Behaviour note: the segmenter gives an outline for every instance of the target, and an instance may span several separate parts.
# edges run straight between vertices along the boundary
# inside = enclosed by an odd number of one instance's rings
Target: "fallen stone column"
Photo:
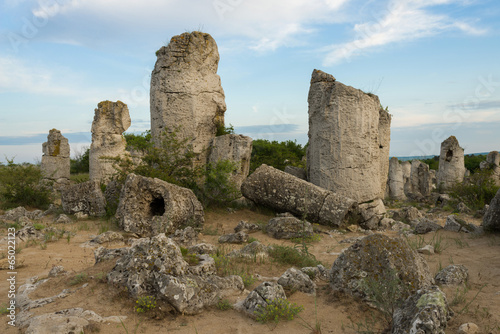
[[[272,208],[279,211],[288,212],[312,222],[333,227],[344,227],[353,223],[357,223],[359,219],[357,202],[349,198],[337,194],[300,179],[292,175],[263,164],[252,174],[244,181],[241,190],[243,195],[258,204]]]

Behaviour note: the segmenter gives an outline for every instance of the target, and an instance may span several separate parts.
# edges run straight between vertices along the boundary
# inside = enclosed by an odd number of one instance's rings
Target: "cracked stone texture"
[[[314,295],[316,292],[316,284],[312,281],[308,275],[300,270],[294,268],[290,268],[278,279],[277,283],[281,285],[284,288],[291,291],[301,291],[301,292]]]
[[[327,190],[289,174],[269,166],[263,164],[243,182],[241,190],[243,195],[256,203],[272,208],[278,211],[289,212],[299,217],[306,217],[311,222],[334,227],[344,227],[350,224],[348,219],[358,215],[358,205],[354,200]]]
[[[441,143],[440,157],[439,162],[439,168],[437,174],[437,187],[443,191],[449,190],[458,182],[462,182],[465,174],[464,155],[464,149],[460,147],[459,143],[455,136],[451,136]]]
[[[241,277],[237,276],[220,277],[215,275],[215,264],[213,259],[207,255],[198,256],[200,262],[194,266],[190,266],[183,258],[179,246],[164,234],[160,234],[154,237],[139,239],[132,244],[127,253],[117,260],[116,265],[107,277],[108,283],[127,287],[130,295],[135,299],[139,296],[151,295],[172,305],[178,312],[186,314],[199,314],[205,307],[215,305],[222,298],[232,291],[237,290],[242,291],[244,287]]]
[[[454,313],[449,307],[445,294],[436,286],[431,286],[419,290],[404,302],[400,308],[396,309],[393,315],[392,334],[406,334],[411,333],[420,334],[443,334],[451,317]]]
[[[436,284],[449,285],[458,285],[467,282],[468,278],[468,269],[463,265],[457,264],[459,265],[450,265],[444,268],[436,274],[435,278]]]
[[[366,294],[364,284],[365,279],[371,279],[379,281],[385,277],[393,271],[397,274],[399,278],[404,284],[408,284],[410,292],[414,292],[418,289],[431,284],[433,280],[429,271],[429,267],[423,257],[410,247],[407,241],[401,237],[392,238],[379,234],[374,234],[363,238],[355,243],[342,253],[338,257],[333,264],[330,274],[330,285],[334,291],[340,291],[357,297],[366,298]]]
[[[483,218],[483,226],[485,231],[491,231],[500,232],[500,188],[494,197],[491,201],[487,210]]]
[[[191,190],[158,179],[148,178],[131,173],[127,177],[124,185],[122,189],[116,216],[119,222],[120,227],[126,231],[136,233],[141,236],[152,236],[162,233],[173,233],[178,229],[185,225],[200,227],[204,225],[204,212],[201,204]]]
[[[411,163],[411,167],[410,178],[407,184],[405,184],[405,194],[409,199],[419,200],[423,198],[431,196],[432,186],[432,175],[429,169],[428,165],[418,160],[413,160]]]
[[[91,216],[98,216],[96,217],[104,216],[106,212],[106,203],[104,195],[101,190],[100,183],[96,181],[89,181],[66,187],[61,190],[61,198],[63,210],[65,213],[70,214],[82,213]]]
[[[162,134],[165,130],[170,132],[179,127],[178,132],[179,139],[189,138],[198,157],[197,163],[203,165],[208,161],[209,147],[216,134],[217,125],[224,125],[224,114],[226,110],[225,97],[220,78],[217,74],[219,55],[217,46],[215,41],[209,34],[195,31],[190,33],[184,33],[171,38],[170,43],[157,51],[157,60],[151,76],[150,100],[151,128],[152,139],[158,147],[161,143]]]
[[[390,126],[391,118],[388,112],[381,109],[379,98],[375,95],[366,93],[362,91],[338,82],[333,76],[318,70],[313,70],[308,98],[309,108],[309,145],[307,153],[308,178],[310,182],[323,188],[354,199],[359,202],[364,202],[384,197],[389,165]]]
[[[273,282],[263,282],[250,293],[243,302],[240,308],[245,312],[251,317],[255,317],[255,312],[261,307],[266,307],[268,303],[273,301],[276,299],[280,299],[287,300],[286,295],[284,290],[282,286],[277,283]]]
[[[388,189],[388,194],[391,199],[404,200],[407,198],[404,192],[404,188],[405,180],[404,175],[403,168],[399,161],[397,157],[391,157],[389,164]]]
[[[70,177],[70,146],[67,138],[64,137],[58,129],[51,129],[47,138],[47,142],[43,143],[42,146],[43,153],[41,163],[41,169],[45,178],[57,181],[69,181]]]
[[[268,223],[267,228],[267,234],[272,237],[276,239],[288,239],[304,237],[312,236],[314,234],[312,225],[309,222],[298,219],[294,217],[276,217],[271,219]]]
[[[91,129],[92,135],[92,142],[89,154],[89,176],[90,180],[101,182],[106,182],[117,172],[114,166],[116,163],[115,158],[119,157],[124,158],[128,157],[126,150],[126,141],[122,134],[131,126],[131,121],[127,105],[120,101],[115,102],[107,101],[101,101],[95,111],[94,117]]]

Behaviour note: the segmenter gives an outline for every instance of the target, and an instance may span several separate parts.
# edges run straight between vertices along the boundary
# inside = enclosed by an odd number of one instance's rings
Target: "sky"
[[[313,68],[332,74],[340,82],[379,96],[381,103],[392,115],[390,156],[438,155],[441,141],[454,134],[467,154],[500,150],[500,3],[496,0],[249,0],[5,0],[0,3],[0,163],[13,158],[15,162],[37,162],[41,160],[43,144],[51,128],[59,129],[69,140],[73,156],[80,154],[91,142],[90,129],[97,103],[104,100],[120,100],[128,105],[132,122],[127,132],[140,133],[150,128],[149,97],[150,78],[156,59],[155,52],[170,41],[173,36],[192,31],[201,31],[211,34],[218,44],[220,59],[218,71],[226,97],[226,125],[232,124],[238,133],[269,140],[295,140],[303,145],[307,142],[308,120],[308,89]]]

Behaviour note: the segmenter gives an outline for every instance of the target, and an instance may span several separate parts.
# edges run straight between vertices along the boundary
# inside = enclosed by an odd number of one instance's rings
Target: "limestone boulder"
[[[179,312],[185,314],[198,314],[206,307],[214,305],[222,298],[232,291],[241,291],[244,287],[241,277],[237,276],[219,277],[214,274],[215,266],[213,260],[206,255],[200,255],[198,264],[191,266],[183,259],[179,246],[162,233],[151,238],[145,238],[135,241],[124,256],[118,259],[115,266],[107,276],[108,283],[126,287],[132,298],[136,299],[140,296],[149,295],[166,302],[173,306]]]
[[[190,246],[188,249],[188,253],[201,255],[202,254],[215,254],[217,249],[218,248],[214,245],[206,243],[201,243]]]
[[[490,203],[488,208],[483,218],[483,226],[485,231],[500,232],[500,188]]]
[[[443,228],[443,227],[436,223],[426,218],[421,218],[413,222],[417,224],[415,224],[414,233],[417,234],[424,234],[437,231]]]
[[[311,280],[309,276],[300,270],[294,268],[290,268],[278,279],[277,283],[285,289],[293,292],[296,291],[301,291],[301,292],[314,295],[316,292],[316,284]]]
[[[193,227],[189,226],[187,228],[181,229],[176,230],[174,234],[169,237],[180,246],[188,248],[192,246],[198,242],[198,231],[196,231]]]
[[[392,238],[379,234],[372,234],[356,242],[343,252],[339,256],[333,264],[330,274],[330,285],[332,290],[346,293],[355,296],[363,298],[367,298],[366,284],[365,283],[367,279],[378,281],[391,278],[391,275],[397,275],[403,284],[408,287],[408,293],[410,294],[421,288],[431,285],[433,279],[429,272],[429,268],[426,262],[416,251],[412,249],[404,238],[400,237]]]
[[[240,221],[236,227],[234,229],[235,233],[242,231],[244,231],[247,233],[251,233],[256,232],[261,230],[261,228],[259,225],[251,223],[249,223],[245,221]]]
[[[437,175],[437,183],[438,189],[445,191],[449,189],[458,182],[462,182],[465,174],[464,155],[464,149],[460,147],[459,143],[455,136],[451,136],[441,143],[441,148],[439,162],[439,167]]]
[[[420,289],[403,303],[401,307],[395,310],[393,317],[392,330],[392,334],[424,333],[429,334],[439,334],[444,333],[448,322],[453,314],[453,312],[449,307],[445,294],[436,286],[432,286]]]
[[[92,134],[92,142],[89,154],[89,177],[91,181],[106,182],[116,173],[116,158],[121,158],[126,159],[128,155],[125,150],[126,146],[126,141],[122,134],[131,126],[131,121],[127,105],[120,101],[115,102],[107,101],[103,101],[98,104],[94,117],[91,130]]]
[[[307,173],[305,169],[303,168],[292,166],[286,166],[284,170],[285,172],[295,176],[296,177],[303,180],[307,180]]]
[[[423,217],[422,213],[415,207],[411,206],[407,207],[403,207],[399,212],[395,212],[393,215],[393,219],[397,221],[409,222],[415,220],[419,219]]]
[[[263,164],[244,181],[241,190],[243,195],[258,204],[269,207],[282,212],[289,212],[299,217],[306,217],[311,222],[334,227],[343,227],[350,225],[349,221],[356,221],[360,219],[358,213],[358,204],[352,199],[332,192],[300,179],[292,175]]]
[[[404,187],[405,181],[403,172],[403,168],[399,162],[398,158],[392,157],[389,163],[389,173],[388,180],[389,198],[393,199],[402,200],[406,199],[406,196],[404,192]]]
[[[183,226],[201,227],[204,222],[204,214],[202,205],[191,190],[171,184],[161,180],[139,176],[131,173],[127,177],[121,193],[120,199],[116,215],[120,225],[126,232],[131,232],[136,233],[141,236],[153,236],[162,233],[173,233]]]
[[[41,167],[42,173],[46,179],[53,180],[60,183],[65,183],[69,182],[70,176],[70,148],[67,137],[66,139],[58,129],[51,129],[47,138],[47,142],[42,144],[43,156],[42,154]]]
[[[218,238],[218,243],[242,244],[247,242],[249,238],[248,234],[243,231],[240,231],[240,232],[228,234],[223,235]]]
[[[252,138],[242,135],[228,134],[226,135],[218,136],[213,139],[210,149],[209,162],[214,165],[221,160],[229,160],[235,164],[235,168],[232,173],[231,180],[239,191],[244,180],[248,175],[250,167],[250,160],[252,149]]]
[[[207,162],[210,144],[215,137],[218,126],[224,126],[224,114],[226,110],[225,97],[220,78],[217,74],[219,55],[217,46],[215,41],[209,34],[195,31],[172,37],[169,44],[157,51],[157,60],[151,76],[150,100],[151,126],[152,139],[156,145],[160,145],[162,138],[162,134],[165,130],[170,132],[178,128],[178,136],[180,140],[188,138],[193,146],[193,150],[198,156],[197,163],[203,164]]]
[[[482,162],[480,166],[481,170],[490,170],[491,172],[491,177],[497,186],[500,186],[500,153],[497,151],[491,151],[487,156],[486,160]]]
[[[255,312],[261,308],[265,308],[268,304],[276,300],[287,300],[286,295],[284,290],[282,286],[277,283],[273,282],[263,282],[250,293],[243,302],[239,308],[249,315],[251,317],[256,317]]]
[[[102,192],[99,181],[88,181],[67,187],[66,187],[61,190],[61,198],[63,211],[68,214],[82,213],[87,215],[100,217],[106,215],[106,204],[103,192]]]
[[[245,258],[254,260],[255,259],[264,259],[268,258],[269,254],[270,246],[266,246],[262,244],[258,241],[253,241],[253,242],[243,247],[242,249],[233,251],[228,254],[229,257]]]
[[[380,223],[385,216],[386,210],[382,199],[376,199],[359,205],[359,210],[362,219],[360,223],[360,226],[365,229],[372,230],[378,229],[380,227]]]
[[[267,234],[271,236],[276,239],[288,239],[304,237],[308,237],[313,235],[313,227],[309,222],[292,217],[277,217],[272,219],[268,222],[267,229]]]
[[[468,270],[465,266],[460,264],[456,265],[453,264],[446,267],[441,270],[436,274],[435,278],[436,284],[445,285],[459,285],[467,282],[469,275]]]
[[[308,98],[309,108],[309,145],[307,155],[308,180],[313,184],[360,202],[370,201],[376,198],[384,198],[389,162],[390,126],[391,118],[387,111],[381,109],[381,105],[378,97],[338,82],[333,76],[315,69],[312,74]]]
[[[432,176],[428,165],[418,160],[413,160],[411,163],[411,169],[410,180],[408,181],[408,185],[405,185],[405,195],[409,198],[415,200],[420,200],[427,197],[431,196],[432,186]]]

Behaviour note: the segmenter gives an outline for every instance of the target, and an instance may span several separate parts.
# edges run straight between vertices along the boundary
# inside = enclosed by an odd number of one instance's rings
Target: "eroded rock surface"
[[[306,216],[309,221],[320,224],[335,227],[344,227],[348,225],[349,219],[353,218],[355,220],[359,219],[357,203],[351,199],[326,190],[294,176],[269,166],[263,164],[244,181],[241,190],[243,195],[258,204],[270,207],[279,211],[290,212],[299,217]]]
[[[127,158],[129,154],[125,151],[126,145],[126,141],[122,134],[131,126],[131,121],[127,105],[120,101],[115,102],[107,101],[101,101],[95,111],[94,119],[91,127],[92,137],[92,142],[89,154],[89,177],[91,181],[105,182],[109,180],[113,174],[116,174],[116,158]]]
[[[290,291],[300,291],[305,293],[314,295],[316,292],[316,284],[312,281],[308,275],[300,270],[294,268],[290,268],[278,279],[277,283],[282,286],[286,289]]]
[[[489,231],[500,232],[500,188],[490,203],[489,207],[486,212],[483,219],[483,226],[485,231]]]
[[[208,34],[195,31],[172,37],[169,44],[157,51],[157,61],[152,72],[150,93],[151,129],[152,138],[156,145],[160,145],[163,131],[171,132],[178,128],[178,135],[179,139],[189,138],[198,157],[197,163],[203,164],[207,162],[209,147],[216,134],[217,126],[224,126],[224,114],[226,110],[225,97],[221,84],[220,78],[217,74],[219,55],[215,40]]]
[[[464,155],[464,149],[460,147],[459,143],[455,136],[451,136],[441,143],[441,147],[439,163],[439,167],[437,175],[437,185],[438,189],[444,191],[448,190],[458,182],[462,182],[465,174]]]
[[[449,285],[458,285],[467,282],[468,278],[468,269],[463,265],[457,264],[459,265],[450,265],[444,268],[436,274],[435,278],[436,284]]]
[[[271,302],[278,299],[282,299],[287,300],[286,295],[284,290],[282,286],[277,283],[273,282],[263,282],[248,295],[239,308],[240,308],[245,312],[251,317],[255,317],[255,312],[259,310],[259,308],[264,307],[264,308]]]
[[[311,224],[306,221],[300,220],[294,217],[277,217],[272,219],[268,222],[267,229],[267,234],[271,236],[276,239],[288,239],[304,237],[308,237],[313,235],[313,228]]]
[[[308,98],[309,108],[309,146],[307,156],[308,179],[312,183],[326,189],[351,198],[359,202],[363,202],[384,197],[388,171],[391,118],[387,111],[381,109],[381,105],[378,97],[338,82],[333,76],[318,70],[313,70]]]
[[[44,176],[47,179],[53,180],[59,183],[65,183],[69,182],[70,176],[70,148],[67,137],[66,139],[58,129],[51,129],[47,138],[47,142],[43,143],[42,147],[43,153],[41,163],[41,169]]]
[[[152,236],[162,233],[173,233],[178,229],[183,226],[201,227],[204,222],[204,214],[202,205],[191,190],[171,184],[161,180],[139,176],[134,174],[129,174],[123,187],[116,215],[119,221],[120,226],[127,232],[131,232],[136,233],[141,236]]]
[[[88,181],[67,187],[66,187],[61,190],[61,196],[62,206],[65,213],[70,214],[82,213],[91,216],[104,216],[106,212],[106,202],[100,186],[100,183],[96,181]]]
[[[404,192],[404,188],[405,180],[403,170],[403,168],[399,162],[398,158],[392,157],[389,163],[388,190],[388,194],[389,198],[393,199],[402,200],[406,199],[406,196]]]

